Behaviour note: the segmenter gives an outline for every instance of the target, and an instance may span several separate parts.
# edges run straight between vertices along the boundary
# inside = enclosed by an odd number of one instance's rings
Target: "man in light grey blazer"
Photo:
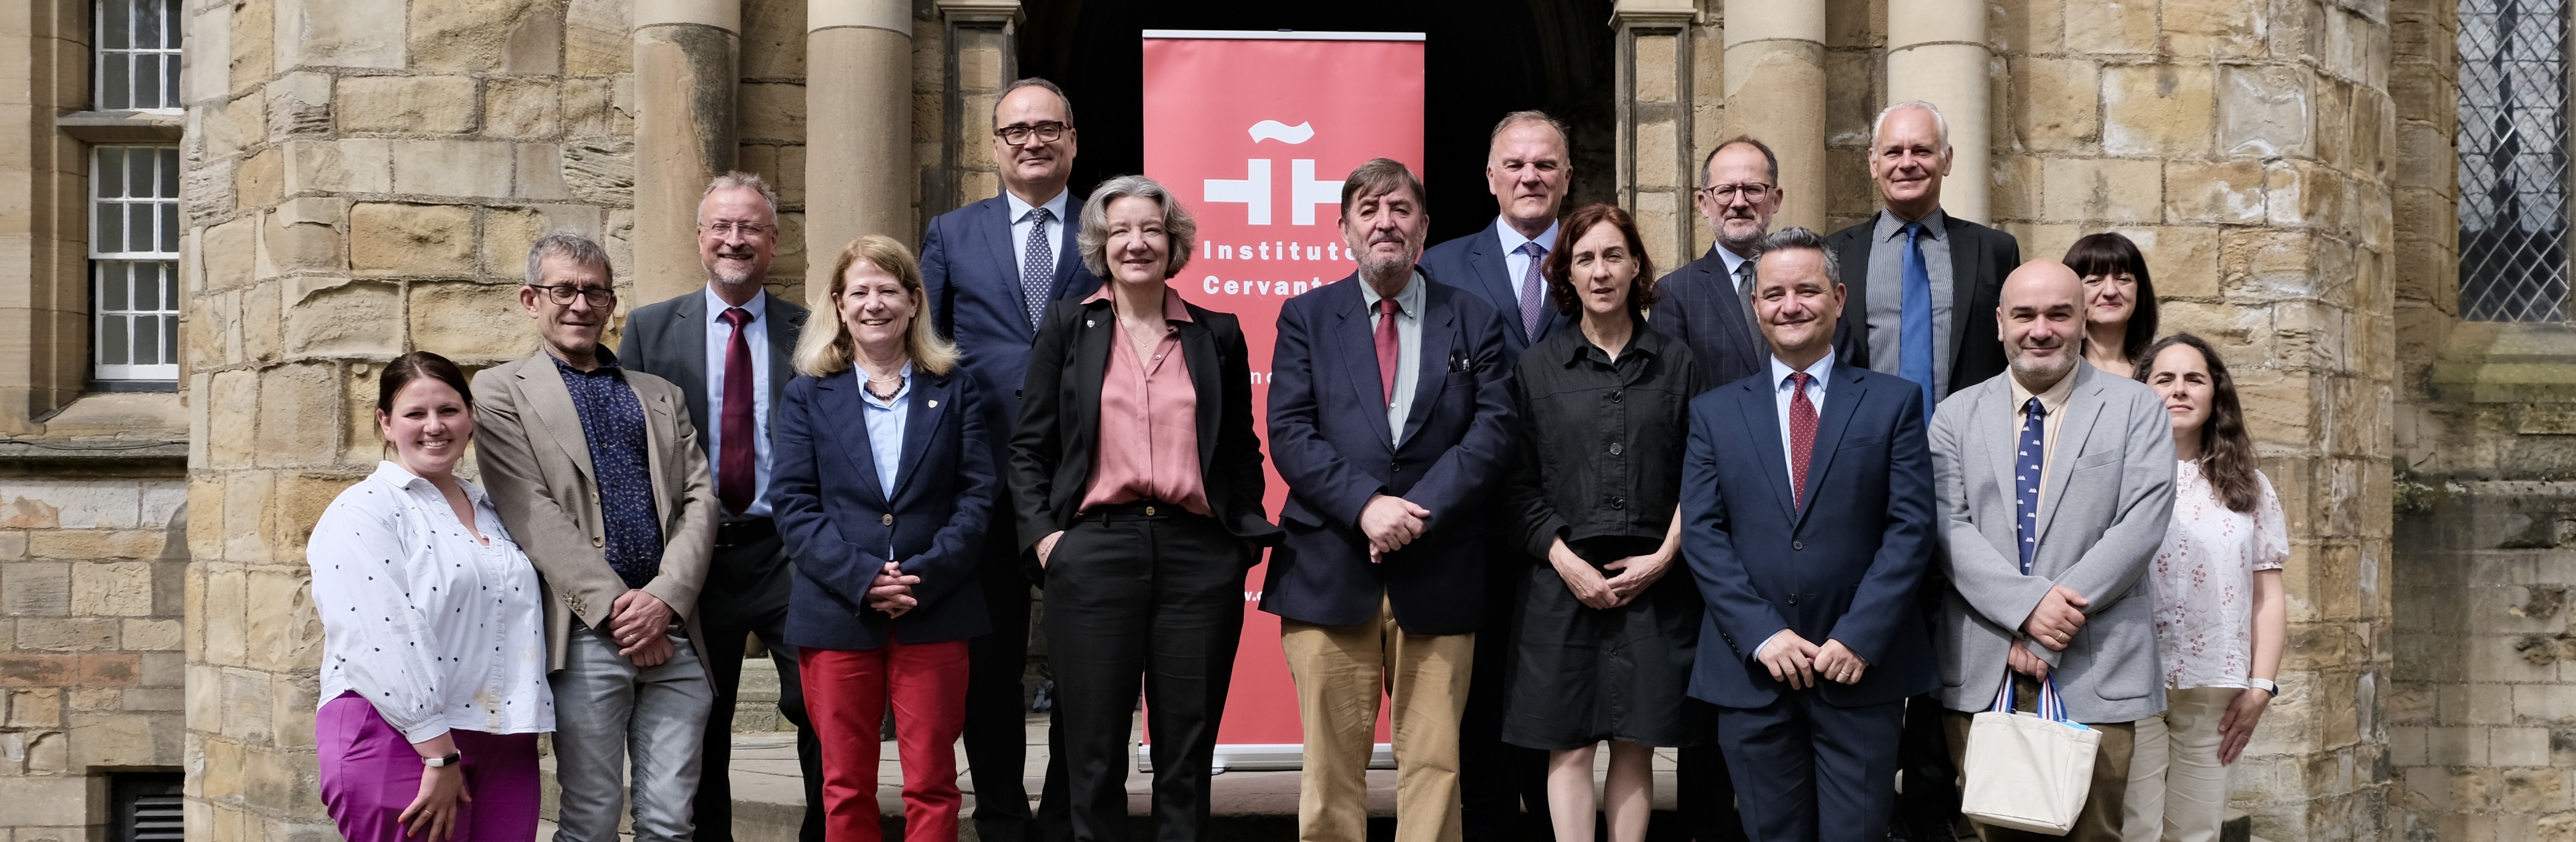
[[[483,371],[474,378],[477,465],[503,521],[541,575],[557,726],[552,743],[561,793],[556,842],[617,842],[632,746],[633,835],[637,842],[680,842],[693,837],[692,799],[700,774],[700,743],[712,698],[695,606],[707,572],[717,517],[715,491],[680,389],[662,378],[625,369],[598,340],[616,303],[607,256],[594,242],[577,234],[555,233],[531,246],[520,302],[539,328],[543,352]]]
[[[2176,467],[2164,401],[2143,384],[2094,369],[2081,359],[2082,289],[2078,275],[2059,262],[2042,260],[2021,265],[2004,282],[1996,315],[2009,370],[1940,402],[1929,431],[1949,582],[1936,632],[1950,749],[1954,760],[1963,759],[1972,713],[1990,708],[2006,675],[2018,685],[2018,707],[2032,709],[2039,679],[2055,678],[2070,718],[2103,732],[2087,802],[2067,840],[2118,841],[2133,735],[2130,723],[2163,710],[2164,699],[2153,628],[2154,600],[2140,580],[2167,531]],[[2047,838],[2037,834],[1977,824],[1986,842]]]

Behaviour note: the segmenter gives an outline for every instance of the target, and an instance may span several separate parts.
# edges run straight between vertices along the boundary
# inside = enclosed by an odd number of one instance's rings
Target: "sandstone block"
[[[38,616],[57,617],[69,614],[71,607],[70,565],[63,562],[13,562],[0,567],[0,613],[24,617]]]
[[[549,79],[493,78],[485,81],[483,127],[485,136],[519,139],[544,139],[559,136],[563,124],[559,82]]]
[[[741,7],[740,59],[742,76],[749,79],[802,79],[808,75],[806,64],[807,25],[806,0],[743,0]]]
[[[2103,221],[2119,223],[2153,223],[2161,220],[2161,162],[2149,160],[2095,159],[2049,159],[2043,162],[2044,215],[2051,220],[2078,221]]]
[[[745,83],[738,86],[738,136],[743,140],[803,141],[806,131],[805,87],[801,84],[769,83]]]
[[[0,490],[0,527],[46,529],[59,528],[60,514],[57,508],[39,497],[18,496]]]
[[[628,4],[622,0],[570,0],[566,10],[564,24],[564,73],[569,76],[611,76],[629,73],[633,67]]]
[[[282,327],[284,347],[290,355],[310,357],[390,357],[401,353],[402,335],[391,328],[399,322],[402,293],[394,283],[323,280],[308,285],[286,308]]]
[[[2165,52],[2179,58],[2254,58],[2265,53],[2263,7],[2253,4],[2223,0],[2162,0],[2160,10]]]
[[[213,161],[194,162],[183,168],[181,205],[190,229],[182,238],[194,238],[194,226],[209,225],[233,214],[239,208],[233,171],[239,159],[222,159]]]
[[[256,462],[263,467],[287,467],[329,463],[339,431],[332,412],[263,412],[259,422]],[[280,366],[261,373],[261,398],[267,406],[329,407],[338,405],[341,398],[331,366],[307,363]]]
[[[563,149],[564,178],[575,200],[625,206],[632,202],[635,179],[632,139],[590,140],[569,144]]]
[[[232,289],[247,285],[253,281],[256,252],[257,220],[252,216],[243,216],[205,229],[200,241],[199,253],[203,256],[205,288],[209,290]]]
[[[274,206],[282,197],[284,152],[276,147],[271,147],[240,161],[233,171],[235,199],[241,209],[250,210]]]
[[[560,201],[572,198],[570,186],[566,180],[562,146],[554,143],[524,143],[513,146],[513,196],[521,199],[541,201]]]
[[[478,115],[476,82],[467,76],[352,76],[339,78],[335,95],[340,130],[347,132],[434,133],[459,133],[473,130]]]
[[[405,60],[405,0],[272,0],[276,5],[276,31],[271,39],[260,39],[274,45],[277,68],[292,68],[300,66],[401,69]]]
[[[1695,182],[1687,173],[1676,171],[1676,164],[1680,159],[1677,144],[1681,141],[1677,124],[1671,120],[1639,122],[1633,129],[1637,160],[1634,169],[1635,187],[1641,190],[1669,189]]]
[[[464,206],[379,203],[358,203],[350,211],[350,248],[352,269],[362,274],[463,275],[473,270],[473,209]]]
[[[2214,163],[2184,160],[2167,162],[2165,169],[2166,219],[2179,223],[2255,224],[2264,220],[2267,173],[2259,161],[2241,160]]]
[[[270,691],[271,682],[267,674],[252,669],[228,668],[223,670],[221,678],[223,709],[221,734],[240,741],[247,747],[262,745],[270,740],[273,703]]]
[[[2292,67],[2231,65],[2221,68],[2217,111],[2220,150],[2226,155],[2255,157],[2300,156],[2315,154],[2309,114],[2311,99],[2308,71]]]
[[[152,582],[150,564],[143,562],[84,562],[73,565],[72,612],[80,615],[126,617],[148,616],[151,612]]]
[[[184,525],[183,518],[188,500],[189,483],[182,481],[145,481],[139,489],[142,495],[139,524],[146,527],[165,528]],[[162,558],[185,558],[175,553]]]
[[[284,591],[273,591],[270,596],[291,592],[301,600],[303,571],[302,549],[308,542],[311,530],[329,504],[359,477],[303,474],[280,475],[273,484],[273,539],[281,545],[294,548],[291,560],[296,582],[282,586]],[[318,642],[320,633],[317,625],[311,631],[311,639]],[[362,466],[371,470],[375,459],[369,458]],[[278,605],[291,604],[290,600],[274,603]],[[371,409],[371,397],[363,403]]]
[[[183,644],[183,626],[180,620],[129,619],[124,622],[121,629],[121,639],[126,648],[133,650],[179,650]]]
[[[2083,60],[2027,57],[2013,59],[2013,94],[2018,97],[2019,107],[2011,111],[2020,142],[2026,151],[2039,152],[2076,151],[2100,139],[2099,101],[2101,96],[2100,69],[2094,62]]]
[[[1678,98],[1677,81],[1680,75],[1677,63],[1679,41],[1671,35],[1639,36],[1634,40],[1631,55],[1632,61],[1630,77],[1634,99],[1640,103],[1665,103],[1674,101]]]
[[[481,258],[480,272],[495,283],[524,280],[526,255],[530,246],[552,227],[545,211],[532,208],[493,208],[485,210],[480,250]]]
[[[206,637],[203,647],[203,661],[208,664],[235,665],[244,663],[247,644],[247,595],[245,574],[236,568],[209,571],[205,577],[203,622],[198,624]],[[210,716],[219,714],[216,709],[200,709]],[[192,685],[200,676],[192,672]]]
[[[0,653],[0,687],[22,688],[35,687],[61,687],[73,684],[77,673],[77,656],[69,655],[27,652]]]
[[[2489,730],[2489,763],[2500,768],[2548,766],[2549,731],[2542,728],[2494,728]],[[2546,792],[2527,792],[2521,795],[2527,799],[2540,798],[2564,800],[2564,781],[2548,783]],[[2525,786],[2539,785],[2537,780],[2525,777]],[[2508,810],[2519,809],[2509,802],[2505,805]]]
[[[226,103],[200,105],[192,114],[199,115],[207,158],[226,158],[262,141],[265,135],[264,98],[256,94],[238,97]]]
[[[8,695],[7,725],[19,728],[52,728],[62,725],[61,690],[54,688],[45,687],[10,691]]]
[[[347,260],[338,226],[344,217],[345,201],[335,198],[306,197],[289,200],[275,211],[263,215],[263,228],[256,270],[262,279],[300,272],[340,272],[347,268]]]
[[[463,73],[498,69],[514,37],[524,27],[551,31],[553,27],[545,16],[537,15],[537,6],[553,6],[529,0],[416,0],[411,4],[409,24],[409,55],[415,69]]]
[[[184,713],[184,692],[178,688],[135,688],[122,691],[122,710],[134,712],[159,712]]]
[[[2124,231],[2140,248],[2151,268],[2157,295],[2161,298],[2215,298],[2219,293],[2219,265],[2220,237],[2217,229],[2193,227],[2157,227]],[[2168,171],[2175,165],[2168,163]]]
[[[335,141],[292,141],[285,143],[284,192],[289,195],[319,192],[383,193],[392,191],[391,147],[385,139],[345,138]]]
[[[565,136],[579,138],[628,137],[634,133],[630,76],[613,77],[574,78],[563,80],[561,88],[561,119]]]
[[[2102,102],[2105,109],[2102,148],[2106,154],[2152,156],[2174,158],[2199,156],[2208,153],[2214,105],[2210,70],[2204,66],[2152,64],[2107,66],[2102,71]]]
[[[184,36],[188,46],[182,57],[181,101],[191,103],[222,96],[231,91],[229,67],[233,54],[230,38],[234,8],[232,4],[219,4],[212,7],[201,7],[188,11],[184,20]]]
[[[104,651],[117,649],[118,621],[112,618],[73,617],[25,624],[19,629],[17,642],[20,649],[51,651]]]
[[[250,464],[254,447],[257,413],[257,374],[247,370],[226,370],[212,375],[212,387],[199,399],[207,401],[207,413],[209,417],[207,451],[209,467],[218,468],[242,467]],[[211,522],[219,532],[221,521],[219,507],[208,518],[202,509],[199,519]]]
[[[87,792],[90,782],[84,777],[20,777],[0,779],[0,803],[10,804],[13,824],[31,828],[52,826],[81,829],[89,824],[87,811],[90,801]]]
[[[2142,0],[2123,0],[2123,2],[2066,2],[2063,7],[2063,41],[2066,51],[2085,53],[2140,54],[2153,52],[2156,46],[2157,34],[2153,2]]]
[[[267,112],[267,132],[273,140],[295,135],[319,135],[328,133],[332,127],[332,77],[326,73],[296,72],[286,74],[269,83],[264,90]]]
[[[507,142],[460,140],[397,140],[389,142],[393,155],[393,186],[395,192],[441,196],[480,197],[498,198],[510,196],[512,150]]]
[[[241,327],[243,355],[250,361],[263,362],[276,359],[278,355],[280,320],[280,291],[284,284],[278,281],[269,281],[252,287],[241,292],[239,323]]]
[[[177,752],[163,753],[157,750],[152,716],[132,714],[73,714],[69,731],[73,763],[78,766],[146,766],[175,764]]]
[[[28,538],[26,532],[11,531],[9,532],[0,532],[0,562],[20,560],[27,556]]]

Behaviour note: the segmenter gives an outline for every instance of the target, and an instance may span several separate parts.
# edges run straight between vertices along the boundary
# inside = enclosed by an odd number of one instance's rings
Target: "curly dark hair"
[[[1627,252],[1639,270],[1631,283],[1627,305],[1630,312],[1635,313],[1652,307],[1661,299],[1656,283],[1656,271],[1631,215],[1616,206],[1604,203],[1593,203],[1575,209],[1560,225],[1557,245],[1544,256],[1541,270],[1556,309],[1563,314],[1579,314],[1581,307],[1580,297],[1570,277],[1572,245],[1599,224],[1614,225],[1625,239]]]
[[[2210,373],[2213,392],[2209,417],[2201,429],[2200,469],[2227,508],[2238,513],[2252,514],[2260,502],[2261,487],[2257,459],[2232,376],[2215,350],[2204,340],[2190,333],[2178,333],[2154,342],[2137,359],[2134,378],[2142,383],[2150,382],[2154,361],[2164,350],[2178,345],[2190,347],[2200,354]]]

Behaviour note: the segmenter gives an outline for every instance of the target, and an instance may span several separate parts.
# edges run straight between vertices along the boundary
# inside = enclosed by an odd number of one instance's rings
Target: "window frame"
[[[88,229],[87,266],[90,308],[90,379],[102,392],[138,388],[121,384],[174,384],[180,375],[177,328],[180,318],[178,283],[179,242],[185,223],[179,216],[178,182],[179,150],[176,145],[99,143],[88,146],[88,188],[83,200]],[[102,249],[104,207],[119,207],[117,232],[126,247],[134,244],[135,206],[153,208],[140,218],[153,223],[152,251]],[[152,318],[161,362],[133,363],[132,351],[138,349],[133,325],[143,318]],[[135,150],[148,150],[154,169],[150,183],[160,195],[132,196]],[[149,266],[159,276],[152,288],[160,305],[146,310],[135,298],[137,268]],[[112,150],[124,155],[118,170],[126,182],[110,197],[102,185],[105,156]],[[125,340],[126,362],[112,362],[111,338]],[[110,329],[121,319],[124,330]],[[121,298],[125,307],[109,306]],[[122,290],[110,287],[120,281]]]
[[[180,72],[183,39],[180,0],[92,0],[91,89],[93,110],[183,114]],[[138,78],[133,69],[147,56],[156,67],[152,75],[156,104],[140,107],[137,102]],[[142,46],[136,12],[158,8],[160,46]],[[110,46],[109,8],[123,7],[125,16],[125,43]],[[121,96],[111,94],[110,84],[119,79],[126,84]],[[112,62],[122,62],[123,74],[111,73]]]

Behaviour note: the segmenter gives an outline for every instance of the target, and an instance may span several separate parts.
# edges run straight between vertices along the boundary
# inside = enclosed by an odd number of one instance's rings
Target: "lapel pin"
[[[1087,328],[1095,326],[1095,322],[1092,320],[1086,320],[1085,325]]]
[[[938,405],[938,401],[934,399],[927,401],[927,406],[931,408],[936,408]]]

